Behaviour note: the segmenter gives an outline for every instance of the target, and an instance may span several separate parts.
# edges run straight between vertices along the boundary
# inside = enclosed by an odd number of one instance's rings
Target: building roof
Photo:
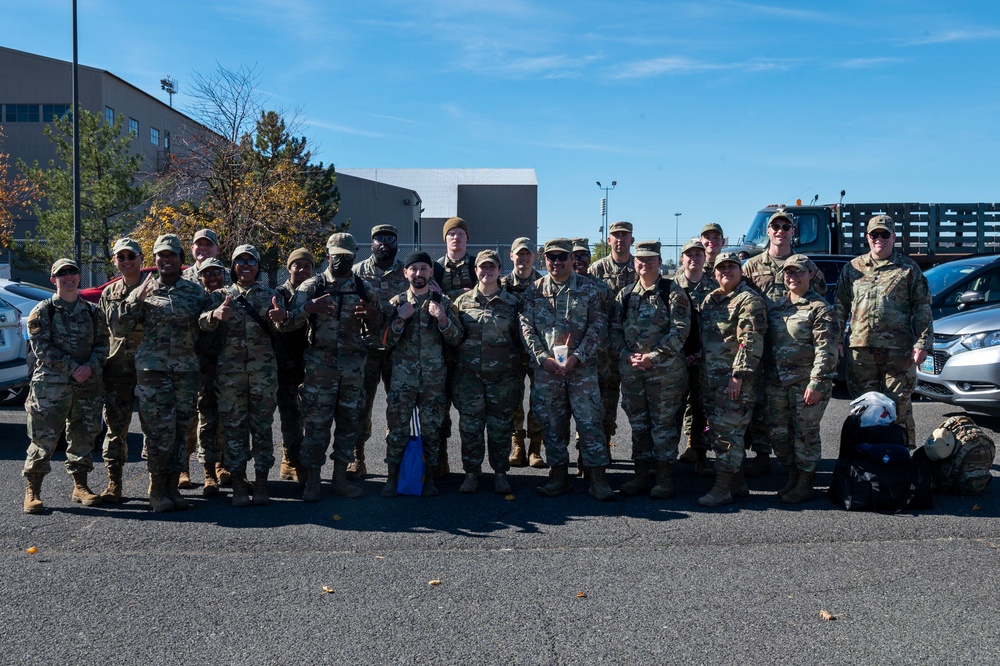
[[[534,169],[418,169],[396,168],[338,168],[337,172],[352,176],[416,191],[421,198],[423,210],[422,216],[426,218],[447,218],[452,216],[457,209],[459,185],[498,185],[537,186],[538,182]]]

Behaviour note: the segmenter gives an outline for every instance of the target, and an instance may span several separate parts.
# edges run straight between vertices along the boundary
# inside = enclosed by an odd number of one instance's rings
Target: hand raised
[[[227,293],[222,304],[213,311],[214,318],[220,321],[226,321],[230,320],[233,314],[232,307],[230,303],[231,296]]]
[[[323,313],[328,314],[332,314],[334,310],[334,305],[333,300],[330,294],[325,294],[322,296],[311,300],[306,303],[303,308],[307,313],[314,314]]]
[[[403,303],[397,307],[396,312],[397,316],[401,319],[406,320],[413,316],[415,309],[411,303],[408,301]]]
[[[278,297],[274,296],[272,299],[272,308],[268,311],[268,315],[272,322],[277,323],[283,323],[287,317],[287,313],[283,305],[279,303]]]

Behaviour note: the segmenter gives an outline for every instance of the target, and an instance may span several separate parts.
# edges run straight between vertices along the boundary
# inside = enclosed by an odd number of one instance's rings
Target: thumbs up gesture
[[[222,304],[213,311],[214,318],[220,321],[228,321],[232,316],[232,308],[230,304],[231,296],[227,293]]]
[[[287,313],[283,305],[279,302],[278,297],[274,296],[272,299],[272,308],[268,311],[268,315],[272,322],[277,324],[286,321]]]

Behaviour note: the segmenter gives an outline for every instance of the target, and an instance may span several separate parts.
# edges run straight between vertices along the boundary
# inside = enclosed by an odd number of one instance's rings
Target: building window
[[[139,124],[137,120],[133,118],[129,118],[128,128],[131,135],[138,136]]]
[[[71,118],[71,105],[67,104],[46,104],[42,106],[42,122],[49,123],[64,118]]]
[[[106,106],[105,111],[105,116],[106,122],[110,125],[114,124],[115,114],[114,109]]]
[[[170,131],[164,131],[163,147],[165,151],[170,151]]]
[[[6,104],[6,122],[40,122],[39,108],[39,104]]]
[[[151,144],[159,146],[159,133],[158,129],[154,128],[150,128],[150,140]]]

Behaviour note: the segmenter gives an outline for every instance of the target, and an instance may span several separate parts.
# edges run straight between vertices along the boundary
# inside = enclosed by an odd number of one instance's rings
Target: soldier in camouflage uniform
[[[253,245],[240,245],[233,252],[231,270],[232,286],[212,292],[210,302],[199,317],[199,326],[206,331],[213,331],[224,321],[226,328],[218,358],[215,385],[225,441],[224,465],[232,476],[233,486],[232,505],[238,508],[251,505],[246,483],[248,461],[253,458],[255,470],[252,504],[259,506],[269,504],[267,478],[274,464],[272,427],[276,402],[277,364],[272,339],[277,334],[276,323],[286,320],[286,311],[273,291],[257,282],[260,266],[260,254]]]
[[[611,289],[609,306],[621,291],[637,282],[637,275],[630,249],[634,241],[633,234],[633,226],[630,222],[619,221],[611,224],[607,241],[610,249],[609,255],[593,263],[589,268],[590,275],[606,283]],[[604,414],[602,423],[606,447],[610,459],[610,441],[616,431],[616,423],[621,380],[618,363],[612,354],[605,353],[599,356],[599,373]]]
[[[841,329],[850,322],[848,343],[850,348],[848,368],[848,387],[853,398],[869,391],[878,391],[893,399],[897,406],[897,422],[906,427],[911,449],[916,445],[911,396],[915,387],[916,369],[926,359],[933,342],[933,331],[928,282],[915,262],[894,249],[895,236],[893,220],[888,216],[880,215],[872,218],[866,226],[870,252],[851,261],[841,274],[837,289],[836,304],[838,323]]]
[[[705,407],[710,429],[709,433],[716,456],[716,480],[711,492],[698,499],[699,505],[712,507],[731,503],[733,498],[750,495],[742,474],[744,454],[744,433],[750,422],[767,324],[766,307],[761,297],[742,278],[741,264],[737,253],[721,253],[717,258],[714,271],[720,287],[705,298],[700,314],[701,335],[704,352],[701,368]]]
[[[211,259],[218,258],[220,250],[216,233],[211,230],[206,228],[196,232],[190,249],[195,263],[183,271],[182,278],[195,282],[199,282],[199,270],[203,263]]]
[[[411,418],[415,409],[419,410],[425,464],[428,472],[438,464],[441,426],[448,406],[445,389],[446,371],[444,362],[445,346],[456,347],[462,340],[463,332],[458,313],[448,297],[429,289],[433,271],[431,259],[425,252],[411,252],[404,261],[405,272],[410,288],[390,300],[394,313],[388,318],[382,331],[382,343],[392,350],[393,368],[386,415],[389,432],[386,439],[388,472],[386,483],[381,493],[383,497],[396,497],[400,462],[409,435]],[[427,473],[424,480],[423,496],[438,495],[432,473]]]
[[[521,317],[522,336],[535,364],[535,383],[531,396],[532,405],[543,428],[547,460],[552,467],[549,482],[538,489],[543,495],[555,497],[571,490],[568,474],[569,416],[574,417],[580,438],[581,455],[590,472],[590,494],[598,500],[611,500],[615,495],[606,482],[605,472],[609,461],[601,424],[603,408],[598,387],[596,362],[597,350],[606,333],[607,321],[595,281],[578,277],[571,269],[572,240],[555,238],[545,243],[544,250],[548,274],[536,282],[534,289],[527,292]]]
[[[189,424],[186,436],[188,458],[196,451],[198,460],[203,466],[205,481],[202,492],[205,496],[217,496],[221,485],[231,485],[231,476],[222,463],[225,446],[219,415],[216,382],[218,359],[226,333],[225,326],[221,325],[212,331],[200,331],[196,343],[196,350],[200,365],[197,407],[197,417]],[[227,267],[215,257],[202,262],[198,270],[200,283],[208,294],[226,287],[224,275],[228,272]],[[183,482],[178,485],[183,488]]]
[[[409,285],[405,277],[402,260],[398,258],[398,231],[393,225],[377,225],[372,230],[372,255],[367,259],[356,264],[353,269],[354,273],[371,284],[378,293],[384,316],[388,317],[393,313],[389,302],[391,298],[407,290]],[[365,447],[371,436],[373,407],[380,382],[387,395],[391,379],[391,352],[376,341],[375,345],[369,350],[364,372],[365,401],[362,413],[363,431],[354,455],[354,461],[348,466],[347,475],[349,479],[363,479],[367,473],[365,462]]]
[[[340,497],[357,498],[363,495],[362,489],[347,480],[347,468],[359,443],[363,426],[360,420],[364,399],[364,371],[370,342],[377,334],[384,319],[378,294],[371,285],[352,272],[357,245],[349,233],[334,233],[327,240],[328,269],[305,281],[299,288],[288,320],[281,328],[286,332],[308,325],[309,345],[304,352],[305,376],[299,391],[299,399],[304,420],[304,435],[300,460],[307,473],[302,500],[312,502],[321,499],[321,471],[330,442],[332,424],[337,424],[330,458],[334,461],[332,492]]]
[[[151,276],[125,299],[114,333],[120,336],[128,336],[141,324],[144,336],[136,352],[137,388],[140,420],[146,441],[147,465],[151,478],[149,499],[152,509],[157,512],[188,508],[189,504],[178,491],[177,487],[185,453],[185,430],[195,414],[200,363],[196,351],[199,315],[208,304],[208,295],[200,285],[180,277],[184,253],[179,239],[174,233],[158,237],[153,247],[158,277]]]
[[[813,498],[813,478],[821,456],[820,423],[832,393],[833,379],[836,368],[839,333],[834,309],[811,286],[814,276],[813,263],[804,255],[793,255],[784,259],[782,271],[788,292],[769,307],[767,339],[773,352],[773,363],[766,376],[768,401],[769,431],[777,459],[788,471],[788,481],[778,495],[784,503],[800,503]]]
[[[771,215],[767,224],[768,245],[765,251],[747,260],[743,266],[744,279],[759,291],[766,304],[769,309],[784,296],[787,290],[782,275],[782,268],[787,259],[793,254],[792,241],[796,231],[794,215],[782,210]],[[747,477],[762,476],[770,473],[771,436],[769,430],[769,412],[766,382],[757,382],[757,396],[751,423],[747,433],[746,448],[755,452],[755,457],[745,460],[744,471]],[[810,269],[813,274],[812,288],[825,299],[827,286],[822,271],[810,261]],[[762,358],[762,373],[766,375],[772,372],[774,363],[772,346],[765,340],[764,354]]]
[[[524,408],[525,377],[533,387],[534,381],[531,359],[522,346],[518,364],[518,395],[514,418],[514,432],[511,443],[512,449],[509,460],[511,466],[521,467],[527,464],[535,469],[548,467],[541,455],[542,437],[541,428],[530,406],[526,415]],[[534,269],[535,253],[532,241],[526,237],[519,237],[512,243],[510,257],[513,263],[512,271],[501,278],[500,285],[504,290],[518,298],[519,302],[523,301],[523,295],[542,275]],[[529,443],[526,452],[525,445],[526,436]]]
[[[459,428],[462,441],[462,462],[466,476],[460,488],[461,493],[471,493],[476,491],[484,457],[484,443],[483,432],[485,427],[490,466],[495,473],[494,492],[505,494],[511,490],[506,474],[509,469],[515,404],[518,394],[516,383],[518,362],[523,350],[518,312],[520,308],[520,299],[501,289],[498,281],[500,274],[500,257],[494,250],[484,250],[476,256],[476,270],[479,281],[474,289],[458,297],[454,305],[459,313],[464,335],[456,354],[458,368],[455,386],[455,406],[460,416]]]
[[[32,309],[27,321],[30,344],[37,360],[31,379],[29,394],[25,404],[30,442],[23,470],[26,482],[23,511],[30,514],[42,513],[44,508],[40,495],[43,478],[51,471],[50,460],[64,427],[67,435],[67,470],[75,482],[71,500],[89,507],[101,503],[101,497],[92,492],[87,485],[87,477],[93,466],[91,455],[100,427],[102,369],[109,351],[109,340],[106,322],[99,308],[79,297],[80,272],[77,263],[68,259],[59,259],[51,266],[50,279],[57,291],[53,297],[40,302]]]
[[[709,275],[713,275],[715,261],[725,244],[724,232],[722,226],[714,222],[710,222],[704,225],[700,233],[699,239],[706,253],[706,260],[704,269]]]
[[[308,331],[306,326],[294,331],[285,331],[278,334],[279,343],[275,349],[278,366],[278,376],[277,403],[281,424],[283,450],[278,479],[294,481],[305,484],[305,470],[301,463],[301,447],[304,435],[304,422],[298,399],[298,390],[304,379],[304,353],[308,343]],[[275,290],[284,309],[290,309],[294,301],[296,289],[314,274],[315,260],[311,252],[304,247],[295,249],[289,256],[286,265],[289,272],[289,279]]]
[[[127,439],[135,402],[136,371],[135,366],[135,352],[142,338],[142,330],[140,326],[127,337],[110,336],[110,352],[104,370],[104,418],[108,428],[103,445],[103,455],[109,481],[101,496],[103,503],[110,504],[122,501],[122,472],[128,456]],[[114,329],[123,300],[142,283],[143,253],[139,242],[127,237],[118,240],[112,248],[113,262],[123,277],[103,290],[99,302],[99,306],[105,317],[109,331]]]

